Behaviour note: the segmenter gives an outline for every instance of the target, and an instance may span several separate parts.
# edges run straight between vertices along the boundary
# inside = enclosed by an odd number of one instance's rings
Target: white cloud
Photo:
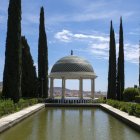
[[[139,46],[135,44],[126,43],[125,45],[124,43],[124,49],[125,61],[132,63],[136,63],[137,64],[139,60],[138,57],[139,59]],[[96,58],[104,59],[108,59],[109,51],[108,53],[109,49],[109,43],[99,43],[95,44],[91,44],[89,47],[89,52],[93,54]],[[116,57],[118,56],[119,44],[116,44]]]
[[[125,53],[125,59],[130,62],[133,63],[138,63],[139,59],[138,60],[139,56],[139,46],[135,44],[131,44],[127,43],[129,44],[125,44],[125,49],[124,47]]]
[[[92,55],[98,59],[108,59],[108,55],[109,51],[108,53],[109,47],[109,43],[105,42],[97,42],[99,43],[94,43],[90,44],[88,48],[88,52],[92,54]]]
[[[106,50],[108,51],[109,49],[109,44],[107,43],[102,43],[98,44],[91,44],[90,48],[91,47],[93,49]]]
[[[60,41],[65,42],[70,42],[74,40],[79,40],[81,41],[86,40],[90,40],[88,41],[94,40],[102,42],[108,42],[109,38],[105,36],[93,35],[89,34],[85,34],[77,33],[75,34],[68,30],[63,30],[61,31],[56,33],[54,37]]]
[[[63,31],[58,32],[55,34],[55,38],[63,42],[70,42],[73,36],[73,35],[70,31],[66,30],[61,30]]]
[[[138,32],[130,32],[127,34],[131,35],[140,36],[140,33]]]
[[[83,49],[80,49],[80,51],[87,51],[92,54],[97,58],[102,59],[108,59],[109,51],[109,37],[106,37],[103,33],[99,33],[102,35],[98,35],[84,34],[78,33],[74,34],[74,33],[68,30],[63,30],[59,32],[57,32],[54,37],[60,41],[68,43],[68,42],[81,41],[88,41],[88,47]],[[138,63],[139,51],[139,46],[135,44],[129,43],[125,43],[124,45],[124,49],[125,61],[127,61],[133,63]],[[116,58],[118,57],[119,45],[120,44],[116,43]],[[118,36],[117,39],[118,41]]]
[[[36,69],[36,73],[38,77],[38,63],[36,62],[34,62],[34,65]]]

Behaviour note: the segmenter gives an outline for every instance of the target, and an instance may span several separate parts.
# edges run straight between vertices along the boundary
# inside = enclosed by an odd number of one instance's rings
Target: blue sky
[[[70,50],[74,50],[74,54],[85,58],[91,63],[93,67],[95,72],[98,76],[96,80],[96,90],[107,91],[108,61],[109,35],[110,24],[110,20],[113,20],[113,24],[115,32],[117,48],[117,55],[118,53],[118,38],[120,17],[121,15],[123,19],[124,35],[125,57],[125,86],[128,87],[138,84],[138,42],[140,38],[140,0],[41,0],[37,1],[33,0],[22,0],[22,35],[25,35],[28,41],[35,64],[37,65],[38,36],[39,26],[39,21],[40,7],[44,6],[45,11],[46,29],[48,39],[49,59],[49,69],[51,69],[53,65],[56,61],[62,57],[70,54]],[[7,12],[9,0],[0,0],[0,81],[2,81],[3,69],[4,65],[5,45],[7,26]],[[78,89],[78,81],[67,81],[67,88]],[[84,80],[84,90],[90,90],[90,81]],[[56,79],[55,86],[61,86],[61,81]]]

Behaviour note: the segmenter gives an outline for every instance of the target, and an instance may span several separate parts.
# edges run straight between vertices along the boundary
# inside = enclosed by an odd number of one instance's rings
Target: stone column
[[[51,77],[50,80],[50,98],[51,98],[55,97],[53,95],[54,81],[54,78]]]
[[[62,99],[66,98],[65,97],[65,78],[63,76],[62,81]]]
[[[95,99],[94,98],[95,88],[95,79],[91,79],[91,98]]]
[[[83,79],[81,77],[79,80],[79,98],[82,99],[83,99]]]

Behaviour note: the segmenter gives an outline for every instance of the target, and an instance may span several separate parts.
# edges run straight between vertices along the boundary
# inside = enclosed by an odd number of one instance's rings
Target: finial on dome
[[[73,55],[73,50],[71,50],[71,55]]]

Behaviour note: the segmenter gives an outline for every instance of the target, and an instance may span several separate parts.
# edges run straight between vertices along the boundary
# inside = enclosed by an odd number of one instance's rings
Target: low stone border
[[[0,119],[0,133],[11,127],[24,119],[36,112],[41,109],[45,107],[45,104],[38,104],[34,105],[30,107],[24,109],[20,111],[7,116]]]

